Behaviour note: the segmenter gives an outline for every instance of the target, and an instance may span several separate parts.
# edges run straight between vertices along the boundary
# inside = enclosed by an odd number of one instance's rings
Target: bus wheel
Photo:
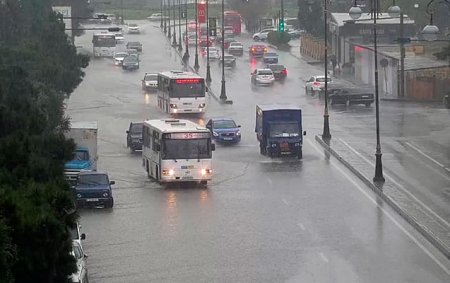
[[[206,188],[207,186],[207,181],[201,181],[200,184],[202,187]]]

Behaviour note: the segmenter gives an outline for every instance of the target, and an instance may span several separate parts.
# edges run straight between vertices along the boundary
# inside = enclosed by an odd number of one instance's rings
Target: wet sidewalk
[[[375,184],[372,180],[375,172],[374,163],[370,163],[360,154],[339,138],[333,138],[328,142],[323,141],[321,136],[316,135],[315,138],[317,142],[327,150],[338,160],[343,164],[359,178],[408,222],[448,258],[450,258],[450,229],[446,220],[441,218],[412,195],[393,180],[386,178],[385,184],[379,185]]]

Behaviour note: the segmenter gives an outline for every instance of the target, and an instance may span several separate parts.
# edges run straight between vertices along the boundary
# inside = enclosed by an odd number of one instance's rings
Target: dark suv
[[[114,203],[112,193],[112,189],[111,185],[115,184],[115,181],[110,181],[107,173],[105,173],[94,171],[83,171],[78,174],[77,183],[75,189],[75,194],[78,206],[87,205],[102,205],[106,208],[112,208]]]
[[[127,148],[129,148],[133,151],[138,150],[142,150],[143,130],[143,123],[139,122],[131,122],[129,126],[129,129],[126,131],[127,135]]]

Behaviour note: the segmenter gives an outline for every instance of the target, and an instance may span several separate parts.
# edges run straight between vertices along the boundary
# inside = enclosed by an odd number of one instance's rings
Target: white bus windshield
[[[170,97],[178,98],[179,97],[204,97],[205,95],[205,90],[203,82],[201,81],[190,83],[185,82],[185,80],[175,80],[172,84],[172,89],[170,93]]]
[[[295,137],[299,136],[299,125],[296,123],[275,123],[270,125],[270,137]]]
[[[167,139],[163,140],[162,151],[162,159],[211,159],[210,140],[208,139]]]
[[[100,35],[98,36],[94,36],[93,41],[93,45],[96,47],[115,47],[116,45],[116,41],[114,36],[113,35],[109,36],[104,35]]]

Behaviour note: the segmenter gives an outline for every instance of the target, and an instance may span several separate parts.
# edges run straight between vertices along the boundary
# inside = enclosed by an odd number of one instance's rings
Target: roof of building
[[[405,70],[409,70],[428,69],[433,68],[448,67],[448,61],[442,60],[438,60],[434,58],[430,57],[422,56],[406,56],[405,59]],[[382,50],[382,53],[394,58],[400,60],[400,53],[398,52],[383,52]]]
[[[370,13],[362,13],[360,18],[356,21],[351,18],[349,14],[350,13],[331,13],[331,17],[334,22],[339,26],[343,26],[345,23],[354,21],[353,22],[356,24],[372,24],[373,22]],[[400,24],[400,18],[394,18],[390,17],[387,13],[381,13],[377,19],[377,23],[382,24]],[[404,24],[415,24],[414,20],[411,20],[405,13],[404,18]]]

